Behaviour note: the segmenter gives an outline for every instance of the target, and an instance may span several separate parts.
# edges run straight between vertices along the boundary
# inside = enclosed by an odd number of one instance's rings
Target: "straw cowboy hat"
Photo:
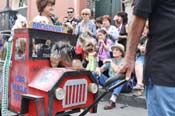
[[[111,46],[111,50],[113,50],[115,48],[119,48],[123,54],[124,56],[125,52],[125,48],[122,44],[118,43],[115,43],[115,44]]]

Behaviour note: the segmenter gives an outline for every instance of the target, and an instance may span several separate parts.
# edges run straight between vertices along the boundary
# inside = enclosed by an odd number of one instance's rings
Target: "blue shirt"
[[[107,63],[102,65],[102,69],[105,70],[109,69],[108,73],[109,77],[113,77],[116,73],[113,69],[111,65],[111,63]],[[115,58],[112,58],[112,62],[119,66],[123,61],[123,58],[122,58],[117,61],[116,60]]]
[[[77,27],[76,25],[75,34],[77,35],[81,35],[82,33],[83,28],[85,28],[89,29],[89,30],[92,35],[90,36],[95,37],[96,33],[96,27],[95,23],[91,20],[87,21],[86,23],[82,22],[78,23]]]

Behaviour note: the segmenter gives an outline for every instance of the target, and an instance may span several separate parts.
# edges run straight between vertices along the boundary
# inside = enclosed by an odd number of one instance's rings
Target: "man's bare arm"
[[[133,18],[129,26],[128,38],[127,43],[127,47],[126,54],[124,60],[124,61],[118,72],[119,73],[126,73],[126,79],[129,79],[131,76],[132,71],[134,70],[135,58],[137,46],[139,42],[141,36],[146,22],[146,19],[136,16],[133,16]]]
[[[133,20],[132,20],[130,25],[129,28],[128,38],[127,42],[127,46],[126,50],[127,49],[125,58],[127,59],[131,59],[135,58],[135,57],[137,46],[141,37],[146,21],[146,20],[142,18],[137,16],[133,16]]]

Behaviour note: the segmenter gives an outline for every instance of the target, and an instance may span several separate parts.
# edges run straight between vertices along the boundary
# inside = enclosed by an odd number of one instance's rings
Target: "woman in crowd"
[[[47,23],[50,25],[54,25],[56,23],[53,17],[54,16],[53,13],[54,8],[55,4],[55,0],[37,0],[36,3],[39,14],[39,15],[35,17],[33,21],[35,22],[39,22],[43,20],[44,18],[44,23],[48,24]]]
[[[82,56],[83,52],[83,51],[82,48],[83,50],[81,43],[82,45],[82,41],[80,40],[83,40],[83,44],[85,41],[86,43],[86,41],[82,39],[87,39],[91,37],[94,37],[95,38],[96,30],[96,26],[94,22],[90,19],[91,15],[91,10],[87,8],[86,8],[82,10],[81,13],[82,18],[81,23],[80,21],[76,27],[75,31],[75,35],[76,34],[78,38],[76,48],[76,54],[78,54],[78,56]],[[81,58],[81,60],[84,58],[79,57],[80,60]],[[96,41],[95,39],[93,40]]]
[[[88,36],[95,37],[96,31],[96,26],[94,22],[90,19],[91,15],[91,10],[87,8],[85,9],[84,9],[81,11],[82,21],[79,23],[78,24],[76,27],[75,32],[75,34],[79,36],[79,35],[84,34],[82,35]]]
[[[119,35],[118,42],[122,44],[126,47],[127,37],[128,33],[127,35],[127,24],[128,20],[127,13],[123,12],[118,12],[117,15],[118,19],[117,17],[118,22],[121,22],[119,28],[118,27],[119,31]]]
[[[121,44],[115,43],[117,44],[112,45],[112,47],[111,47],[114,58],[107,59],[103,61],[105,63],[100,67],[96,68],[96,72],[93,72],[94,79],[95,78],[96,78],[98,82],[101,86],[104,86],[105,85],[105,81],[109,78],[111,78],[115,76],[119,68],[119,66],[123,61],[124,54],[125,50],[124,46]],[[116,105],[116,100],[118,96],[122,90],[127,85],[125,84],[124,84],[119,87],[113,90],[112,95],[110,99],[108,104],[105,105],[104,109],[107,110],[112,109],[116,106],[115,103]],[[101,73],[105,71],[106,70],[108,69],[109,70],[108,73],[109,77],[104,75],[104,74]],[[117,83],[120,81],[118,80],[114,82],[113,81],[112,85]]]
[[[119,34],[117,28],[115,26],[111,25],[111,17],[108,15],[104,15],[102,18],[103,27],[107,30],[107,34],[110,39],[115,43],[115,42],[119,42],[118,41]]]

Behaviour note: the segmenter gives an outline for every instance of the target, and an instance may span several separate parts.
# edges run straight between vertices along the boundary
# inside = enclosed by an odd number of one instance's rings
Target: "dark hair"
[[[102,33],[107,35],[107,33],[105,29],[100,29],[98,32]]]
[[[102,17],[97,17],[95,21],[95,23],[99,23],[102,24]]]
[[[67,8],[70,9],[74,12],[74,8],[70,7]]]
[[[55,0],[36,0],[36,4],[37,6],[38,12],[41,12],[39,13],[43,12],[44,8],[50,3],[50,4],[55,5]]]
[[[128,20],[128,14],[125,12],[118,12],[117,15],[121,17],[122,17],[123,21],[122,23],[125,24],[127,24]]]
[[[104,41],[105,45],[106,44],[107,38],[107,33],[105,29],[101,29],[97,32],[103,33],[102,34],[106,35],[106,37]]]
[[[105,15],[102,17],[102,22],[105,18],[106,19],[109,21],[110,25],[112,20],[111,16],[107,15]]]

